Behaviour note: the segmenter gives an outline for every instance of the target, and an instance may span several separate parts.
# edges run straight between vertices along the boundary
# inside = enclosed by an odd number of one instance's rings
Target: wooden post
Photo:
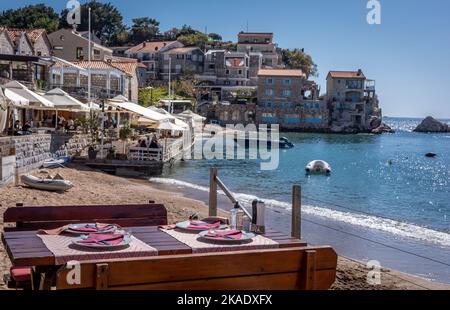
[[[96,282],[95,280],[96,286],[96,290],[107,290],[108,288],[108,271],[109,267],[108,264],[96,264]]]
[[[303,269],[305,273],[304,276],[304,280],[303,287],[304,285],[304,290],[315,290],[316,288],[316,256],[317,252],[313,250],[309,250],[305,252],[305,257]]]
[[[211,168],[210,175],[210,179],[209,200],[209,216],[213,217],[218,215],[217,214],[217,184],[216,180],[217,174],[217,168]]]
[[[295,185],[294,187],[293,185],[292,207],[292,237],[294,238],[301,239],[301,188],[299,185]]]

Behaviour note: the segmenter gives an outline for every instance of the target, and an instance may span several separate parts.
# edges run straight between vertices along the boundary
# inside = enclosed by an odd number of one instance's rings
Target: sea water
[[[431,278],[450,283],[450,134],[427,134],[411,132],[420,121],[416,119],[386,118],[386,122],[398,131],[394,134],[374,135],[365,134],[342,135],[288,133],[282,134],[297,146],[290,150],[280,150],[280,165],[275,171],[261,171],[259,160],[198,160],[186,161],[166,171],[162,178],[153,178],[151,182],[175,185],[188,191],[207,194],[210,167],[216,167],[221,178],[243,204],[248,206],[256,198],[264,200],[267,206],[274,212],[275,224],[283,227],[285,231],[289,230],[292,185],[300,184],[302,188],[302,208],[308,241],[314,240],[319,244],[332,244],[344,255],[367,260],[379,258],[384,260],[388,266]],[[309,176],[305,174],[305,164],[316,159],[326,160],[333,168],[331,176]],[[435,158],[424,157],[429,151],[438,154]],[[411,263],[398,263],[398,257]],[[361,246],[355,248],[356,241],[361,241]]]

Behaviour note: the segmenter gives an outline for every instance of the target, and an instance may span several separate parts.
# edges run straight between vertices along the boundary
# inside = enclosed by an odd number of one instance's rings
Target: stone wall
[[[90,143],[91,139],[89,135],[77,134],[62,134],[54,133],[52,137],[50,148],[50,152],[58,156],[66,156],[66,154],[70,156],[74,156],[80,153],[83,154],[86,152],[87,147]]]
[[[10,137],[0,137],[0,157],[9,156],[11,153],[11,151],[14,147],[14,140]]]
[[[45,160],[51,158],[50,149],[51,139],[51,135],[47,134],[42,134],[40,135],[34,135],[17,137],[13,137],[15,142],[16,164],[17,169],[19,174],[23,174],[33,170],[39,168]]]

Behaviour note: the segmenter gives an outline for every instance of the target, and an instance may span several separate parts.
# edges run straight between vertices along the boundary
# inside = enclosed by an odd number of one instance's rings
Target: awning
[[[5,96],[11,101],[14,106],[25,106],[29,105],[29,100],[19,95],[8,89],[5,89],[4,92]]]
[[[55,88],[44,95],[45,98],[53,102],[56,109],[60,108],[61,109],[65,109],[84,110],[89,111],[90,107],[85,104],[74,98],[60,88]]]
[[[40,95],[30,90],[26,87],[20,83],[16,81],[12,81],[2,86],[6,89],[28,100],[30,105],[34,105],[46,107],[52,107],[54,106],[53,102],[52,102]]]
[[[115,100],[119,98],[114,98],[108,101],[108,102],[111,106],[118,107],[125,110],[138,114],[152,121],[157,122],[159,122],[170,119],[165,115],[152,110],[131,102],[125,101],[127,102],[117,100]]]
[[[1,133],[6,129],[7,117],[7,105],[5,96],[4,96],[2,91],[0,87],[0,133]]]

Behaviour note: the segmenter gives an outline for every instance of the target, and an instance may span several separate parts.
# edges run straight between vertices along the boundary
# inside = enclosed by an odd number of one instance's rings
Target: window
[[[197,56],[195,53],[193,56],[192,54],[192,59],[193,61],[197,61]]]
[[[226,75],[229,75],[230,74],[230,70],[226,70]]]
[[[284,85],[291,85],[291,80],[290,79],[286,79],[283,81]]]
[[[265,95],[268,96],[273,96],[274,94],[274,90],[272,89],[266,89],[265,91]]]
[[[290,97],[292,94],[291,90],[283,90],[283,96],[286,97]]]
[[[79,60],[83,58],[83,48],[81,47],[77,47],[76,50],[76,58]]]
[[[193,55],[189,54],[187,55],[186,56],[187,61],[188,60],[192,60],[192,56]]]
[[[266,84],[271,85],[275,84],[274,83],[274,82],[273,78],[267,78],[266,80]]]
[[[94,60],[100,60],[100,50],[96,49],[94,49],[93,52],[94,55],[93,56]]]
[[[242,75],[242,70],[238,70],[238,74],[241,75]]]

